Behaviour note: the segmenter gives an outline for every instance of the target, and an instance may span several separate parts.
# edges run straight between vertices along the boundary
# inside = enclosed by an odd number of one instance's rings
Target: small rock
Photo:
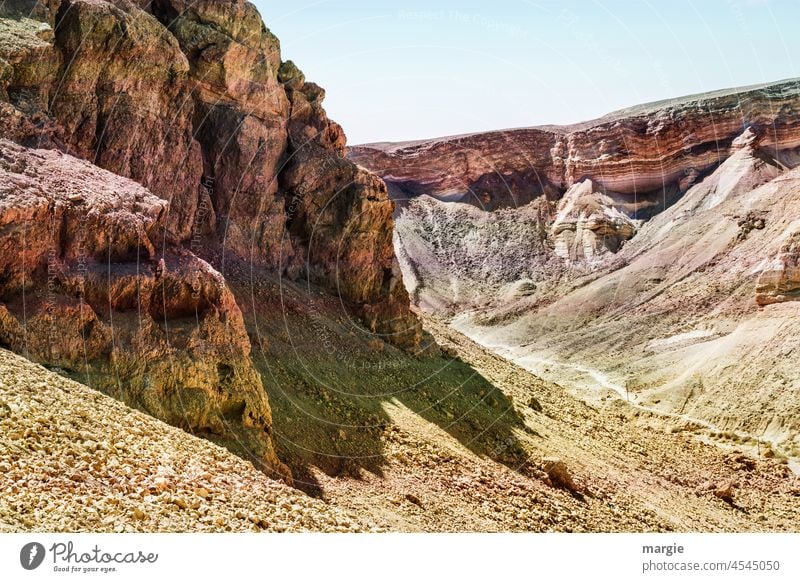
[[[714,491],[714,494],[717,498],[721,499],[727,503],[732,505],[734,502],[734,491],[736,484],[732,481],[726,481],[718,486]]]
[[[535,397],[531,397],[531,398],[528,404],[528,407],[536,412],[542,412],[543,408],[541,404]]]
[[[578,491],[567,466],[560,458],[555,457],[543,458],[543,469],[551,481],[555,486],[564,488],[573,491]]]
[[[199,487],[194,490],[195,495],[204,499],[207,499],[210,495],[210,493],[206,488],[202,487]]]
[[[411,493],[407,493],[406,495],[405,493],[405,499],[410,502],[420,507],[422,507],[422,503],[420,499],[415,495]]]
[[[755,469],[756,465],[756,461],[753,459],[745,455],[737,455],[733,460],[743,469],[749,471]]]

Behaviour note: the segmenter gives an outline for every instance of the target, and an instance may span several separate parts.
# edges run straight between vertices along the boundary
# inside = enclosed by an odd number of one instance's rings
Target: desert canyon
[[[253,5],[241,0],[12,0],[0,4],[0,531],[795,531],[800,520],[800,350],[800,81],[793,80],[642,105],[574,126],[518,129],[413,142],[347,146],[344,130],[322,108],[326,93],[289,60]]]

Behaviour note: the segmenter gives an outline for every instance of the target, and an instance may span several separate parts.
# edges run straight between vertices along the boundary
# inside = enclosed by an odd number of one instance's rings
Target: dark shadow
[[[416,358],[381,341],[361,327],[358,319],[344,311],[338,299],[316,289],[307,289],[262,271],[250,273],[253,267],[228,263],[224,273],[241,307],[254,349],[253,358],[269,397],[273,418],[273,432],[280,458],[291,467],[296,486],[312,494],[321,493],[318,481],[312,476],[315,469],[331,476],[361,477],[365,471],[382,477],[385,462],[384,435],[394,427],[386,406],[408,410],[450,434],[471,451],[519,471],[526,463],[526,453],[513,433],[513,429],[531,432],[506,396],[465,362],[447,357]]]

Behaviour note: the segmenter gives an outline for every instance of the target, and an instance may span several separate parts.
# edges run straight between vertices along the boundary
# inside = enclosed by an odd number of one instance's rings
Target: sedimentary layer
[[[459,200],[491,210],[505,206],[521,206],[542,195],[558,200],[574,184],[591,179],[602,192],[617,196],[629,217],[646,218],[673,202],[728,157],[732,142],[748,127],[760,136],[760,146],[791,166],[797,159],[796,148],[800,147],[800,82],[796,79],[770,84],[715,92],[659,102],[618,111],[589,122],[568,126],[544,126],[471,134],[411,142],[366,144],[349,148],[350,158],[381,175],[400,197],[412,197],[424,193],[442,200]]]

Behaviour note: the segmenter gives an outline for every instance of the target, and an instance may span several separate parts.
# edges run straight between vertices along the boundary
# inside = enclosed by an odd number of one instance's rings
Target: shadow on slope
[[[292,469],[296,486],[310,493],[321,494],[314,468],[332,476],[360,477],[363,470],[381,477],[386,463],[383,436],[395,428],[384,407],[389,402],[399,403],[450,434],[469,450],[518,470],[526,462],[525,453],[512,430],[528,430],[509,398],[465,362],[447,357],[414,357],[383,342],[360,326],[358,320],[348,315],[338,299],[312,288],[305,288],[262,272],[252,273],[249,266],[229,265],[224,271],[242,309],[254,348],[253,359],[268,393],[273,415],[273,429],[279,455]]]

